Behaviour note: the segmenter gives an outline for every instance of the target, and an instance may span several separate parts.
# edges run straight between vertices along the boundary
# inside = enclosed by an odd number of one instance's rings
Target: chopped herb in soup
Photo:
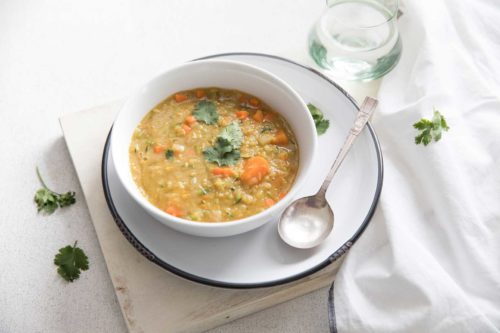
[[[268,208],[283,198],[292,186],[298,169],[299,155],[296,140],[285,119],[257,98],[239,91],[216,88],[200,88],[174,94],[159,104],[144,117],[134,132],[129,150],[131,169],[134,180],[147,199],[157,207],[172,215],[195,221],[216,222],[236,220],[256,214]]]

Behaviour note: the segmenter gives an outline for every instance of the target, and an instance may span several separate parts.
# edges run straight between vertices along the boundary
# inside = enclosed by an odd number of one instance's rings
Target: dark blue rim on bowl
[[[354,235],[339,248],[321,263],[299,274],[285,278],[266,282],[248,284],[230,283],[209,279],[186,272],[171,265],[159,258],[137,239],[124,222],[122,218],[119,214],[114,204],[109,186],[107,171],[109,150],[110,146],[111,129],[108,135],[104,148],[101,167],[101,175],[105,198],[109,209],[118,227],[127,240],[131,243],[133,247],[149,260],[170,272],[176,275],[189,280],[211,286],[224,288],[239,289],[249,289],[275,286],[293,282],[310,275],[324,268],[338,259],[347,252],[364,231],[369,223],[374,213],[381,193],[383,181],[383,160],[378,139],[371,125],[368,122],[367,126],[375,146],[377,156],[378,168],[378,175],[376,191],[371,206],[364,220]],[[193,61],[229,56],[254,56],[271,58],[286,62],[301,68],[312,72],[322,79],[326,81],[348,98],[358,111],[359,108],[352,96],[334,82],[324,75],[316,70],[279,56],[257,53],[237,53],[225,53],[207,56],[202,58],[194,59]]]

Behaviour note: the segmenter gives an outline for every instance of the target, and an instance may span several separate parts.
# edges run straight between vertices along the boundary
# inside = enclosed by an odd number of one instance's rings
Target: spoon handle
[[[366,96],[360,109],[357,114],[353,127],[351,128],[347,137],[344,143],[335,160],[331,169],[321,187],[319,191],[318,190],[318,195],[324,196],[333,178],[344,159],[347,154],[352,146],[355,140],[359,134],[363,129],[373,113],[378,103],[377,100]]]

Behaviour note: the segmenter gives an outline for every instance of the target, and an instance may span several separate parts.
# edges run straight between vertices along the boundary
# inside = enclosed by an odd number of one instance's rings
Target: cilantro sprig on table
[[[221,130],[220,134],[216,138],[214,146],[204,150],[203,155],[209,162],[216,163],[220,166],[234,165],[240,158],[240,153],[239,149],[243,139],[243,134],[239,126],[235,121]]]
[[[73,246],[69,245],[60,249],[59,250],[54,259],[54,263],[58,268],[57,273],[65,280],[71,282],[80,277],[80,271],[89,269],[89,263],[88,258],[82,249],[77,246],[76,240]],[[75,197],[75,192],[70,191],[62,194],[57,193],[48,188],[40,174],[38,167],[37,166],[36,172],[40,182],[43,187],[36,192],[34,198],[35,203],[37,204],[38,212],[43,211],[48,214],[51,214],[60,207],[70,206],[76,202]]]
[[[213,101],[201,101],[196,104],[194,109],[192,113],[196,120],[203,122],[209,125],[215,124],[218,120],[219,115],[218,115],[216,106]]]
[[[317,133],[320,135],[324,134],[327,130],[329,126],[329,120],[324,118],[324,116],[320,109],[318,108],[314,105],[310,103],[307,106],[315,123]]]
[[[432,120],[424,118],[413,124],[413,127],[418,130],[419,130],[419,134],[415,138],[415,144],[422,144],[426,147],[433,139],[435,143],[440,140],[442,136],[443,131],[448,131],[449,127],[444,117],[438,110],[434,109],[434,114]]]
[[[55,192],[48,188],[41,176],[41,175],[37,166],[36,171],[37,175],[43,187],[35,193],[34,200],[38,208],[38,212],[42,211],[48,214],[52,214],[56,209],[72,205],[76,202],[75,197],[75,192],[71,191],[61,194]]]
[[[77,242],[76,240],[73,246],[69,245],[60,249],[59,250],[54,259],[54,263],[58,268],[58,273],[65,281],[72,282],[79,278],[81,271],[86,271],[89,267],[89,263],[88,258],[84,252],[81,248],[77,247]]]

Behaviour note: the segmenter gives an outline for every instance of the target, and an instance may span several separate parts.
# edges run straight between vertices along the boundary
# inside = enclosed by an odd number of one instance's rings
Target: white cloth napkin
[[[348,254],[335,282],[334,294],[337,330],[344,332],[500,332],[500,2],[496,0],[428,1],[411,0],[405,2],[405,13],[399,21],[403,44],[403,53],[400,63],[383,81],[379,94],[379,109],[372,123],[378,134],[383,151],[385,170],[383,189],[376,214],[365,232]],[[416,132],[411,125],[422,117],[432,118],[433,106],[442,112],[450,127],[441,140],[426,147],[413,143]]]

